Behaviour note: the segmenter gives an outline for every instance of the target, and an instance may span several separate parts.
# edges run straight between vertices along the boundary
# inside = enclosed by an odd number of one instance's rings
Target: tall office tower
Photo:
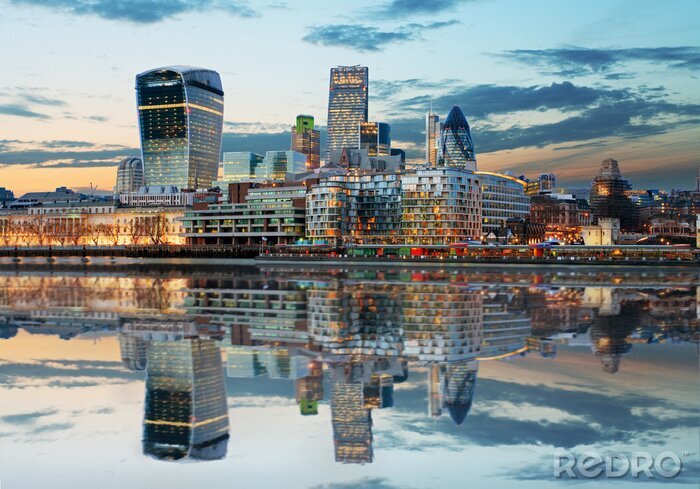
[[[117,179],[115,189],[115,193],[118,194],[138,191],[140,187],[145,185],[144,178],[143,163],[140,158],[132,157],[125,158],[119,163],[117,171]]]
[[[147,71],[136,76],[136,85],[142,153],[146,182],[150,185],[174,185],[182,189],[188,188],[192,189],[209,187],[217,177],[222,138],[224,99],[224,94],[219,74],[212,70],[182,66],[172,66]]]
[[[374,122],[362,122],[359,126],[359,131],[360,135],[359,142],[359,148],[367,150],[369,156],[387,156],[391,155],[391,144],[390,125],[386,123]]]
[[[458,425],[462,424],[472,405],[478,368],[478,363],[475,359],[470,361],[464,360],[447,364],[443,382],[443,407],[446,408],[454,422]]]
[[[440,144],[440,140],[442,129],[442,125],[437,114],[428,113],[426,117],[426,151],[425,155],[426,163],[431,166],[437,166],[438,156]]]
[[[323,366],[321,362],[316,360],[309,360],[309,375],[296,380],[296,401],[300,408],[301,415],[318,415],[318,403],[324,398],[323,375]]]
[[[143,437],[143,453],[160,459],[175,460],[186,458],[205,460],[222,459],[226,454],[229,426],[223,370],[220,351],[213,340],[193,338],[173,341],[152,341],[148,350],[145,409]]]
[[[639,210],[626,193],[632,188],[628,181],[623,179],[617,161],[613,159],[607,159],[602,162],[600,172],[594,179],[592,183],[590,199],[591,210],[596,219],[605,218],[620,218],[620,228],[624,231],[636,231],[639,225]]]
[[[448,115],[441,133],[440,150],[438,157],[438,166],[442,166],[463,169],[471,171],[476,171],[476,166],[475,153],[469,126],[467,121],[463,113],[459,107],[455,105],[451,110]]]
[[[357,146],[359,124],[368,121],[368,68],[361,66],[340,66],[331,69],[330,78],[328,111],[326,161],[330,161],[331,152],[345,148],[356,148]]]
[[[320,132],[314,129],[314,120],[313,116],[303,115],[298,115],[296,119],[296,124],[292,126],[291,137],[291,150],[302,154],[306,155],[306,167],[308,170],[319,168],[320,164]]]

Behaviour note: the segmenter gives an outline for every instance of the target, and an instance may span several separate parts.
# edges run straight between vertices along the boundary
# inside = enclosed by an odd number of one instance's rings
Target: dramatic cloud
[[[18,141],[0,141],[0,166],[13,165],[32,165],[36,167],[55,168],[83,168],[116,166],[121,158],[131,155],[138,155],[141,151],[136,148],[129,148],[119,145],[99,145],[85,141],[56,140],[50,141]]]
[[[122,0],[118,1],[110,0],[11,0],[13,4],[39,6],[77,15],[95,15],[107,20],[125,21],[140,24],[148,24],[162,21],[184,13],[212,10],[224,11],[233,15],[246,18],[259,16],[259,13],[250,7],[246,3],[223,0]]]
[[[618,67],[628,62],[648,62],[672,68],[695,70],[700,69],[700,47],[692,46],[675,47],[608,49],[565,48],[536,50],[511,50],[499,55],[520,63],[532,65],[542,69],[545,73],[571,77],[595,74],[601,74],[610,79],[628,78],[629,74],[612,72]]]
[[[428,1],[424,0],[392,0],[379,8],[379,13],[387,18],[406,17],[414,15],[428,14],[432,14],[455,9],[461,4],[471,0],[432,0]]]
[[[419,40],[424,32],[454,25],[459,22],[455,20],[423,24],[417,23],[406,24],[393,31],[383,31],[376,27],[359,24],[340,24],[316,26],[312,27],[307,35],[303,37],[304,41],[317,45],[346,47],[361,52],[375,52],[380,51],[389,44]]]
[[[21,104],[0,104],[0,114],[21,117],[39,119],[51,119],[48,115],[36,112]]]

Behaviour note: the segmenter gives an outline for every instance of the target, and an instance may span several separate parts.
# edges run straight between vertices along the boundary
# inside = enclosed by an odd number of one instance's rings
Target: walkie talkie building
[[[368,68],[361,66],[341,66],[331,69],[329,91],[326,161],[328,162],[333,151],[358,147],[360,124],[368,121]]]
[[[174,185],[182,189],[208,188],[217,177],[223,125],[224,95],[219,74],[212,70],[182,66],[172,66],[147,71],[136,76],[136,84],[140,133],[145,179],[147,185]]]

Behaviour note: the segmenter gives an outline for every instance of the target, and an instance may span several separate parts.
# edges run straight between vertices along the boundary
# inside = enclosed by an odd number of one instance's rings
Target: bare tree
[[[2,241],[5,246],[8,246],[17,238],[18,224],[14,222],[13,218],[10,216],[4,219],[0,219],[0,234]]]
[[[103,232],[111,244],[114,246],[118,245],[119,241],[120,233],[120,227],[118,223],[114,223],[112,224],[107,224],[103,225]]]
[[[32,241],[41,246],[45,243],[47,236],[47,221],[43,214],[38,214],[26,220],[24,226],[24,231],[26,235],[25,239],[28,245]]]
[[[83,219],[79,219],[72,221],[70,226],[67,225],[67,233],[70,239],[75,246],[78,246],[83,237],[87,235],[87,225]]]
[[[145,226],[145,232],[153,244],[163,244],[163,239],[166,233],[166,228],[167,222],[164,214],[162,213],[157,214],[159,215],[146,217],[144,222]]]
[[[62,247],[68,239],[69,235],[69,226],[65,218],[54,218],[50,219],[46,225],[46,234],[49,239],[55,243],[59,243]]]
[[[106,234],[105,224],[88,224],[86,227],[86,233],[89,237],[89,238],[96,247],[99,243],[99,239],[102,234]]]
[[[143,237],[145,232],[144,227],[144,223],[141,218],[133,217],[129,222],[126,227],[126,229],[131,238],[132,244],[139,244],[140,239]]]

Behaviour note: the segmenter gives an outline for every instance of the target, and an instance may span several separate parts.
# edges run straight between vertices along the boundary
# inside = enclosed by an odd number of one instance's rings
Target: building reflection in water
[[[229,436],[229,425],[227,399],[220,347],[216,344],[217,331],[208,325],[199,325],[192,321],[153,320],[134,320],[123,324],[119,337],[123,365],[132,370],[146,369],[146,391],[144,405],[143,436],[143,453],[163,460],[178,460],[187,458],[197,460],[213,460],[225,458]]]
[[[590,348],[608,373],[615,373],[635,342],[697,341],[698,311],[695,286],[671,283],[656,289],[647,287],[670,278],[633,275],[616,280],[600,274],[551,274],[544,279],[536,274],[516,272],[496,278],[513,285],[494,285],[494,272],[344,270],[297,269],[261,272],[255,269],[156,281],[152,291],[144,281],[119,278],[111,300],[109,279],[93,281],[82,278],[17,278],[19,287],[0,286],[0,338],[13,338],[21,328],[32,334],[57,334],[68,339],[84,333],[92,320],[93,328],[117,330],[123,365],[130,370],[147,370],[143,442],[144,453],[162,459],[216,459],[226,456],[229,432],[224,373],[231,378],[254,378],[264,375],[293,382],[300,416],[318,415],[325,399],[329,405],[336,462],[368,464],[374,461],[373,436],[381,436],[381,427],[373,425],[372,410],[393,408],[395,386],[408,379],[410,369],[427,372],[427,412],[432,418],[447,414],[457,426],[465,423],[475,398],[479,363],[533,354],[555,359],[558,345]],[[73,292],[42,291],[45,287],[62,289],[77,286]],[[127,291],[131,284],[139,286],[138,294]],[[328,374],[329,390],[324,389],[324,372]]]

